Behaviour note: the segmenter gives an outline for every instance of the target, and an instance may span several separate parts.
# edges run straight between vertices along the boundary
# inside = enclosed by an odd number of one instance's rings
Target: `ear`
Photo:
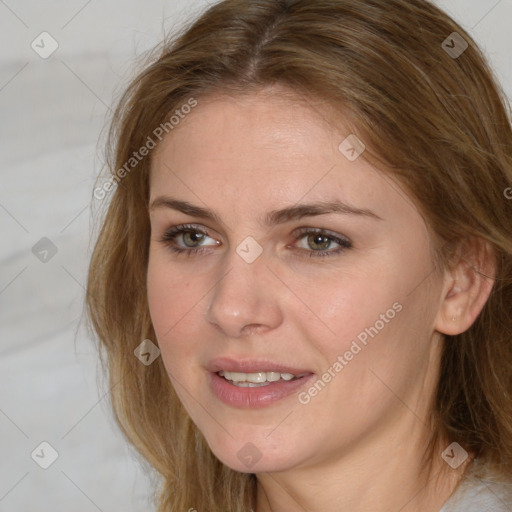
[[[483,308],[492,290],[496,273],[496,263],[494,253],[489,243],[481,239],[472,238],[459,246],[456,257],[449,270],[445,270],[445,284],[443,291],[442,302],[436,320],[435,329],[443,334],[452,335],[460,334],[470,328]]]

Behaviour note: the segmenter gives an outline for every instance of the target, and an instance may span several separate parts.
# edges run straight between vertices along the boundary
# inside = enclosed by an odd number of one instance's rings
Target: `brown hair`
[[[433,399],[431,448],[439,438],[459,442],[503,477],[512,476],[512,205],[503,195],[512,182],[512,139],[509,104],[472,37],[437,7],[425,0],[304,0],[281,2],[274,0],[225,0],[211,7],[178,36],[162,43],[145,69],[133,80],[120,100],[111,124],[106,167],[113,173],[122,168],[176,109],[193,99],[199,102],[207,95],[247,93],[277,83],[305,97],[321,99],[342,114],[367,149],[363,156],[403,184],[424,216],[436,238],[439,261],[445,266],[456,244],[469,239],[485,241],[496,255],[497,271],[493,290],[483,310],[469,330],[459,335],[446,337],[437,394]],[[159,512],[190,509],[245,512],[255,505],[256,475],[235,472],[217,460],[179,402],[160,358],[147,368],[133,354],[143,339],[156,339],[150,320],[146,294],[146,276],[150,229],[148,211],[150,154],[126,173],[113,193],[91,260],[87,291],[88,313],[106,355],[114,414],[126,437],[164,478]],[[450,55],[443,42],[456,31],[469,46],[461,55]]]

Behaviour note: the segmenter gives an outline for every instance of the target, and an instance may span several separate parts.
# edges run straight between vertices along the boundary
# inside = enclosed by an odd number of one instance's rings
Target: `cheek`
[[[324,339],[316,334],[317,345],[323,354],[325,380],[329,382],[322,394],[325,400],[345,404],[355,415],[353,420],[376,416],[397,402],[395,395],[406,397],[416,380],[423,378],[431,363],[431,328],[432,314],[424,309],[425,294],[421,294],[421,300],[416,296],[402,297],[388,290],[378,294],[373,292],[370,298],[360,295],[344,302],[338,303],[337,316],[332,315],[329,324],[336,334]],[[318,414],[320,414],[323,398],[317,400]]]
[[[299,304],[295,308],[295,320],[307,334],[308,339],[313,340],[328,353],[330,359],[349,350],[352,341],[358,338],[363,341],[368,335],[366,330],[377,323],[377,330],[384,332],[387,328],[389,323],[394,322],[400,305],[393,306],[400,298],[401,281],[376,265],[370,275],[367,269],[363,269],[359,272],[354,271],[333,273],[328,279],[302,280],[294,289],[297,296],[307,305],[306,309]],[[384,314],[384,321],[380,318]]]
[[[199,306],[202,294],[194,288],[194,281],[180,278],[175,269],[171,271],[167,265],[155,258],[149,260],[147,277],[148,303],[152,322],[165,363],[171,360],[170,356],[179,354],[180,359],[188,353],[192,354],[194,350],[194,345],[188,341],[195,338],[187,335],[187,331],[192,332],[197,322],[194,318],[195,308]],[[187,339],[186,343],[181,343],[177,341]]]
[[[426,283],[411,293],[430,271],[430,262],[419,258],[412,261],[406,259],[403,254],[391,254],[386,258],[373,262],[360,271],[351,270],[350,274],[340,273],[330,280],[316,281],[315,287],[312,280],[302,281],[296,290],[308,307],[306,314],[304,308],[295,308],[295,320],[320,353],[326,370],[334,365],[340,355],[347,362],[342,371],[350,381],[361,381],[369,368],[381,369],[392,379],[406,376],[416,367],[421,365],[429,346],[435,309],[425,306],[431,303],[435,305],[434,295]],[[405,359],[410,363],[404,364]]]

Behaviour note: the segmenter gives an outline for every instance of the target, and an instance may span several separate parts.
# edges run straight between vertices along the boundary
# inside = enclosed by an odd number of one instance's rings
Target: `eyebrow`
[[[260,222],[264,225],[270,227],[306,217],[311,216],[316,216],[335,213],[339,214],[360,216],[380,220],[384,220],[379,216],[368,209],[357,208],[341,201],[321,201],[312,203],[294,205],[289,207],[268,212]],[[215,212],[208,208],[199,207],[188,202],[165,196],[159,196],[152,201],[149,208],[149,211],[161,208],[170,208],[191,216],[214,221],[219,224],[223,224],[221,220]]]

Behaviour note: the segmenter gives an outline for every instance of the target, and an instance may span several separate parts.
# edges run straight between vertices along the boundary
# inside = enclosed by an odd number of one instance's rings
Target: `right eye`
[[[200,245],[206,238],[211,238],[205,230],[193,225],[188,224],[184,225],[173,226],[167,230],[159,241],[165,245],[173,252],[179,254],[185,254],[190,256],[204,251],[206,246]],[[215,240],[215,243],[210,245],[218,245],[221,243]],[[182,245],[178,244],[181,239]]]

